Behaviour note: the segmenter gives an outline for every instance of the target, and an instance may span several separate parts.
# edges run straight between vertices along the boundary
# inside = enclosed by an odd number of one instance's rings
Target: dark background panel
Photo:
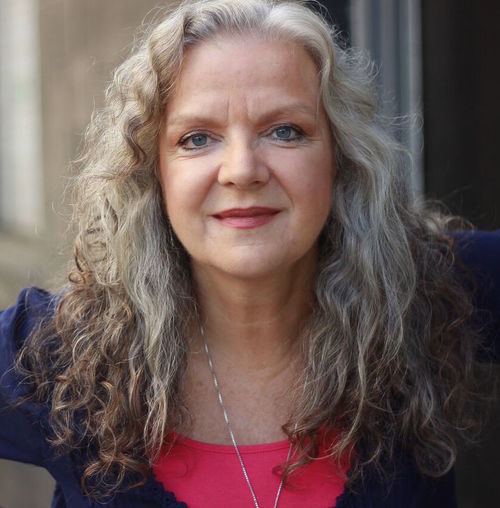
[[[322,0],[321,4],[326,7],[330,15],[330,19],[334,22],[336,26],[342,33],[347,43],[349,40],[349,12],[350,0]]]
[[[500,2],[486,1],[473,2],[462,0],[422,0],[424,120],[425,124],[424,135],[425,187],[428,195],[443,200],[453,213],[463,215],[478,227],[489,229],[500,227],[500,130],[499,126],[500,112],[499,76],[500,52]]]

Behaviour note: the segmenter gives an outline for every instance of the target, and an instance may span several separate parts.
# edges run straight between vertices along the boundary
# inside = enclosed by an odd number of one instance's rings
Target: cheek
[[[170,217],[188,212],[190,209],[194,208],[201,198],[202,193],[202,189],[200,185],[200,179],[196,177],[195,173],[189,171],[179,170],[174,166],[161,169],[161,183],[165,205],[167,213]]]
[[[308,204],[304,205],[307,207],[306,218],[309,222],[309,228],[317,234],[322,230],[330,214],[332,205],[332,177],[330,176],[327,178],[319,178],[311,187],[309,192],[306,197]]]
[[[159,172],[164,199],[169,210],[172,203],[177,205],[182,204],[182,208],[188,209],[194,207],[200,208],[203,204],[216,178],[217,160],[217,153],[210,156],[205,156],[190,158],[177,158],[167,155],[160,159],[160,170]]]
[[[336,166],[334,161],[333,151],[329,145],[328,148],[320,152],[313,166],[314,170],[313,187],[313,192],[317,195],[318,204],[324,208],[326,214],[329,213],[331,205],[333,187],[336,174]]]
[[[304,158],[300,160],[296,160],[293,166],[287,166],[293,168],[292,177],[288,182],[289,186],[293,191],[296,202],[300,202],[304,210],[312,215],[316,215],[320,218],[325,217],[329,212],[331,204],[332,190],[335,173],[335,170],[328,153],[322,152],[316,156]]]
[[[179,218],[180,218],[184,215],[186,204],[182,198],[186,194],[183,190],[184,185],[182,179],[176,178],[176,173],[174,168],[170,167],[167,168],[165,164],[161,164],[159,174],[163,198],[164,210],[175,229]]]
[[[309,215],[312,221],[318,222],[321,228],[326,220],[331,208],[332,186],[332,178],[321,173],[315,181],[310,184],[305,195],[307,202],[305,205],[307,207]]]

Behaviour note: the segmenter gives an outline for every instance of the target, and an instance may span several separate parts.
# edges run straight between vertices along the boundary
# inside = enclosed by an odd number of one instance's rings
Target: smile
[[[248,208],[235,208],[222,211],[212,215],[220,223],[227,227],[239,229],[253,229],[264,225],[270,222],[281,210],[267,207],[250,207]]]

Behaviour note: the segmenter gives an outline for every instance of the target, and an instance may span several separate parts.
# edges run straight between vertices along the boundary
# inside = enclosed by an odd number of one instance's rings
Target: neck
[[[315,263],[305,264],[300,262],[300,266],[260,279],[244,279],[233,277],[204,268],[193,266],[193,271],[201,313],[201,317],[209,346],[214,355],[231,363],[253,371],[267,371],[288,365],[292,357],[297,357],[298,336],[302,327],[310,312],[313,295],[313,287]]]
[[[231,427],[239,444],[249,444],[278,441],[285,438],[281,426],[289,420],[298,395],[302,369],[302,358],[299,339],[300,332],[312,308],[313,286],[316,263],[314,258],[310,263],[301,262],[288,270],[258,279],[242,279],[193,264],[192,271],[196,287],[200,316],[222,396],[231,420]],[[183,396],[192,418],[192,423],[181,429],[181,433],[203,441],[230,445],[227,428],[222,417],[198,324],[193,322],[189,359],[185,376]]]

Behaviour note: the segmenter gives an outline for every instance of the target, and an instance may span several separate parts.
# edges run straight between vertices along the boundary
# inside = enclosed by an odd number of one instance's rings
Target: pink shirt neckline
[[[171,435],[176,439],[175,444],[182,444],[182,445],[192,449],[207,451],[213,453],[230,454],[234,454],[235,450],[233,444],[219,444],[206,442],[197,440],[172,432]],[[290,448],[290,443],[288,439],[283,439],[283,440],[266,443],[245,445],[238,445],[239,451],[246,454],[253,453],[263,453],[278,450]]]
[[[185,502],[189,508],[213,508],[223,506],[229,508],[238,508],[251,505],[250,494],[233,446],[204,442],[174,434],[176,438],[169,452],[162,455],[153,468],[153,474],[166,490],[174,493],[178,501]],[[327,457],[323,457],[298,470],[291,480],[291,485],[284,488],[280,498],[280,506],[288,508],[302,508],[307,505],[317,508],[326,508],[334,506],[337,498],[344,490],[345,477],[348,468],[346,464],[339,469]],[[280,481],[279,475],[275,474],[275,468],[286,461],[290,444],[287,439],[279,441],[260,444],[238,446],[257,496],[260,506],[272,506]]]

